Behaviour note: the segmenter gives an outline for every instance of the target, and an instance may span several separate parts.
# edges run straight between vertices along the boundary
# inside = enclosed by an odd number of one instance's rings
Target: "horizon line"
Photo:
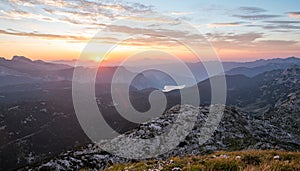
[[[12,61],[14,58],[15,57],[23,57],[30,60],[34,62],[35,61],[41,61],[51,63],[53,63],[58,62],[56,63],[63,62],[75,62],[81,59],[72,58],[74,59],[61,59],[53,60],[37,59],[33,59],[29,57],[22,55],[13,55],[10,59],[6,57],[2,56],[0,56],[0,60],[1,58],[3,59]],[[279,57],[263,58],[259,58],[251,60],[252,59],[241,61],[243,60],[224,60],[220,59],[221,62],[231,62],[244,63],[248,62],[263,61],[278,59],[282,59],[295,58],[300,59],[300,57],[292,55],[293,56]],[[81,61],[94,63],[98,63],[100,62],[96,61],[90,59],[86,59]],[[204,60],[200,62],[213,62],[217,60],[215,60]],[[187,63],[197,63],[199,62],[184,61]]]

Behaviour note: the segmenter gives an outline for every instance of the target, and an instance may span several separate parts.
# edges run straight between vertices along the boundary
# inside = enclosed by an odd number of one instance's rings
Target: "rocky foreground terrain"
[[[300,131],[299,120],[299,108],[295,106],[299,104],[299,93],[295,93],[288,96],[288,99],[277,103],[275,110],[269,112],[259,117],[253,117],[233,107],[225,107],[224,115],[217,129],[209,140],[202,145],[199,145],[199,139],[202,127],[209,113],[209,107],[205,106],[199,108],[200,113],[198,114],[196,122],[193,129],[183,141],[174,149],[164,154],[157,157],[156,159],[165,159],[176,156],[182,157],[189,155],[196,155],[205,154],[221,150],[232,151],[250,149],[255,149],[266,150],[270,149],[300,151],[300,146],[299,135]],[[27,169],[44,169],[57,170],[61,169],[66,170],[77,170],[82,168],[97,169],[104,169],[115,163],[125,163],[137,160],[131,160],[115,156],[100,150],[94,144],[90,144],[81,149],[66,152],[53,159],[24,168]],[[130,137],[145,138],[150,138],[159,135],[168,130],[177,118],[179,114],[184,114],[193,111],[197,111],[197,108],[189,105],[177,105],[170,109],[160,117],[149,122],[142,124],[137,128],[127,133]]]

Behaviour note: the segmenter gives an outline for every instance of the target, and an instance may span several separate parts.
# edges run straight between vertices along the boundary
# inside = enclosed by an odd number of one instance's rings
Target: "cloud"
[[[157,29],[151,28],[132,27],[131,27],[123,25],[108,25],[107,28],[108,29],[107,31],[113,32],[124,33],[132,35],[136,35],[140,34],[142,35],[149,34],[166,36],[175,37],[185,37],[189,35],[189,33],[185,31],[177,30],[173,30],[158,28]]]
[[[288,15],[290,18],[300,18],[300,12],[289,12]]]
[[[251,14],[256,13],[260,13],[268,11],[267,10],[257,7],[241,7],[238,9],[244,13],[253,13]]]
[[[175,47],[179,45],[175,40],[169,39],[166,37],[157,36],[153,35],[148,35],[146,36],[142,36],[138,37],[130,38],[125,41],[121,42],[120,44],[124,45],[135,46],[143,46],[147,47],[156,46],[166,47],[168,48]]]
[[[190,33],[178,30],[158,29],[139,28],[124,26],[112,25],[108,25],[108,32],[113,33],[113,32],[118,33],[123,33],[132,35],[130,38],[123,42],[120,41],[118,36],[112,37],[113,36],[106,37],[100,36],[102,37],[97,37],[93,38],[93,42],[98,43],[103,43],[114,44],[119,43],[123,45],[138,46],[155,46],[159,45],[159,46],[168,48],[173,47],[180,45],[181,44],[172,38],[176,37],[179,39],[183,39],[188,40],[192,43],[201,43],[201,41],[197,35],[190,34]],[[0,34],[16,36],[27,37],[33,37],[41,39],[54,40],[63,40],[72,43],[84,42],[89,41],[92,37],[78,36],[78,34],[72,35],[66,35],[46,33],[42,33],[34,31],[32,32],[25,32],[19,31],[12,29],[8,29],[4,30],[0,30]],[[112,33],[108,35],[113,35]]]
[[[296,21],[282,20],[276,20],[274,21],[264,21],[265,23],[280,24],[296,24],[300,23],[300,21]]]
[[[244,23],[246,22],[230,22],[228,23],[216,23],[208,24],[208,27],[229,27],[236,26],[240,26]]]
[[[122,25],[108,25],[107,28],[107,32],[110,33],[123,33],[128,34],[133,36],[140,35],[153,35],[157,37],[159,36],[162,37],[167,37],[174,38],[178,39],[185,40],[189,41],[191,43],[195,43],[199,44],[200,43],[202,44],[206,42],[204,36],[199,36],[198,34],[194,34],[190,32],[185,29],[180,29],[180,28],[172,30],[170,29],[165,29],[164,27],[160,27],[152,28],[154,27],[149,28],[133,27]]]
[[[252,57],[260,55],[263,56],[270,56],[279,55],[277,56],[289,54],[299,53],[299,48],[300,46],[298,41],[294,40],[275,40],[262,33],[257,33],[251,32],[253,33],[236,34],[238,33],[211,33],[207,35],[212,45],[218,54],[222,58],[233,58]]]
[[[218,33],[220,34],[215,33],[217,34],[207,33],[206,35],[210,40],[215,42],[220,41],[225,41],[239,43],[243,42],[244,43],[249,43],[256,40],[256,39],[261,38],[263,37],[263,33],[259,33],[249,32],[251,33],[238,34],[230,33],[224,34]]]
[[[21,32],[11,29],[7,29],[9,30],[0,30],[0,34],[3,34],[17,36],[34,37],[36,37],[48,39],[58,39],[67,40],[65,39],[73,40],[84,41],[88,40],[88,38],[80,36],[66,35],[51,34],[47,34],[35,32]]]
[[[272,18],[280,17],[282,15],[272,15],[264,14],[260,14],[258,15],[232,15],[235,17],[242,18],[240,19],[255,20],[261,20],[265,19]]]
[[[169,13],[169,14],[176,16],[188,15],[193,14],[193,12],[189,12],[179,11],[174,11]]]
[[[269,30],[272,32],[287,33],[291,32],[291,30],[279,30],[281,29],[277,30],[276,29],[274,30]]]
[[[247,27],[257,27],[270,30],[278,30],[275,32],[289,32],[289,30],[291,30],[300,29],[300,25],[296,25],[299,24],[300,24],[300,21],[296,21],[282,20],[276,20],[274,21],[264,21],[264,23],[269,23],[267,24],[256,24],[244,25]]]
[[[264,29],[300,29],[300,26],[290,25],[266,25],[268,26],[263,26]]]
[[[264,29],[269,31],[270,32],[277,32],[284,33],[293,32],[294,30],[290,28],[288,30],[286,26],[280,27],[280,26],[264,25],[244,25],[247,27],[256,27]]]
[[[25,18],[29,19],[33,19],[41,21],[54,22],[58,22],[60,21],[55,18],[46,16],[41,14],[37,14],[31,13],[24,11],[15,9],[15,10],[10,11],[6,12],[7,11],[0,10],[0,13],[3,15],[0,15],[0,18],[3,18],[12,20],[19,20]]]
[[[299,43],[298,41],[290,40],[262,40],[260,41],[259,41],[254,44],[257,49],[260,50],[267,50],[265,49],[272,50],[272,49],[274,50],[281,51],[279,50],[286,51],[290,51],[288,50],[294,51],[298,51],[299,47]]]
[[[108,1],[100,1],[78,0],[67,1],[61,0],[32,0],[28,1],[18,0],[11,0],[13,1],[4,0],[11,7],[0,11],[2,12],[1,18],[14,19],[22,19],[26,18],[43,21],[52,21],[66,23],[87,25],[100,24],[106,24],[107,20],[110,21],[116,19],[120,17],[128,16],[132,16],[132,14],[139,14],[152,13],[152,6],[147,6],[142,4],[119,1],[110,2]],[[32,10],[33,7],[36,10]]]
[[[232,33],[207,33],[206,35],[209,39],[214,47],[218,51],[237,51],[245,53],[251,53],[253,50],[253,53],[261,51],[262,52],[266,52],[270,53],[275,50],[284,52],[291,51],[297,51],[298,48],[299,50],[299,42],[294,40],[279,40],[267,39],[263,33],[257,33],[251,32],[249,33],[240,34]]]
[[[129,16],[121,17],[119,18],[130,20],[145,22],[155,22],[156,25],[157,23],[159,27],[159,24],[158,23],[162,24],[163,23],[172,25],[176,25],[180,23],[180,20],[176,19],[173,19],[167,18],[163,16],[151,15],[150,17],[148,16],[135,15],[133,16]]]
[[[0,34],[16,36],[29,37],[34,37],[44,39],[49,39],[62,40],[66,40],[70,42],[82,42],[90,40],[92,38],[83,36],[67,35],[54,34],[46,33],[40,33],[35,31],[33,32],[23,32],[12,29],[8,29],[6,30],[0,30]],[[103,41],[112,42],[114,43],[118,41],[118,39],[111,37],[95,37],[94,39],[98,41]]]

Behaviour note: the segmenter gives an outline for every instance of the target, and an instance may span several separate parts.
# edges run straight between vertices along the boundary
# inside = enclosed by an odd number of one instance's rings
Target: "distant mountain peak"
[[[300,58],[299,57],[291,56],[289,57],[282,58],[278,58],[264,59],[259,59],[253,62],[271,61],[283,61],[296,60],[300,60]]]
[[[12,61],[19,61],[32,62],[32,60],[23,56],[13,56]]]

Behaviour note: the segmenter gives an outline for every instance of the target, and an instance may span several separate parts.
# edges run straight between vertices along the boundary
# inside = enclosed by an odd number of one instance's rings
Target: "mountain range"
[[[46,62],[39,60],[33,61],[23,56],[14,56],[10,61],[4,58],[0,58],[0,86],[13,85],[36,82],[70,81],[73,79],[74,66],[64,64],[60,64],[58,60],[54,63]],[[110,83],[113,75],[118,68],[124,76],[120,77],[126,77],[132,75],[136,75],[132,83],[132,86],[140,90],[150,88],[163,89],[165,85],[170,86],[177,86],[177,83],[167,74],[157,70],[150,70],[139,73],[132,71],[124,66],[101,66],[97,73],[96,83]],[[251,62],[222,62],[225,74],[228,75],[243,75],[249,77],[253,77],[267,71],[271,71],[277,69],[285,69],[293,65],[300,65],[300,58],[290,57],[285,59],[275,58],[277,59],[259,60]],[[214,66],[216,62],[210,61],[212,62],[194,63],[186,63],[186,65],[191,71],[193,75],[181,75],[176,68],[175,66],[160,66],[160,68],[164,69],[164,67],[175,67],[173,70],[175,77],[185,83],[185,86],[193,86],[197,82],[203,81],[209,77],[204,66]],[[98,68],[79,66],[76,68],[82,72],[92,72]],[[125,80],[121,80],[120,83],[128,82]],[[215,72],[212,76],[220,74]]]
[[[203,145],[199,146],[196,142],[204,120],[207,116],[210,102],[210,82],[202,72],[198,76],[200,80],[196,85],[201,95],[201,103],[199,107],[188,104],[180,106],[180,91],[189,91],[194,87],[189,87],[164,93],[168,101],[165,113],[159,117],[141,124],[132,123],[118,114],[111,96],[111,78],[118,67],[100,67],[97,76],[95,96],[99,108],[107,121],[113,129],[120,133],[125,133],[139,137],[144,137],[158,135],[167,130],[166,127],[172,123],[178,114],[192,111],[196,108],[200,108],[196,125],[184,141],[179,142],[177,148],[159,157],[166,158],[173,156],[181,156],[207,153],[220,150],[267,149],[279,149],[295,151],[300,149],[299,115],[300,75],[299,58],[292,57],[285,59],[259,60],[254,62],[246,63],[227,62],[223,64],[226,71],[227,95],[226,110],[219,126],[212,138]],[[33,61],[24,57],[13,57],[12,60],[0,59],[0,119],[0,170],[24,169],[47,169],[60,168],[70,170],[86,168],[102,169],[113,163],[124,162],[129,162],[129,160],[114,156],[106,152],[97,150],[82,130],[77,120],[73,106],[72,97],[72,79],[74,67],[62,64],[54,64],[41,61]],[[164,85],[174,85],[174,80],[165,73],[154,70],[139,73],[131,84],[129,94],[131,104],[139,111],[146,111],[151,107],[148,100],[149,94],[154,90],[162,90]],[[121,67],[122,74],[136,74],[128,68]],[[187,63],[193,73],[196,72],[198,64]],[[94,68],[80,67],[83,72],[89,72]],[[209,79],[219,79],[218,74]]]

